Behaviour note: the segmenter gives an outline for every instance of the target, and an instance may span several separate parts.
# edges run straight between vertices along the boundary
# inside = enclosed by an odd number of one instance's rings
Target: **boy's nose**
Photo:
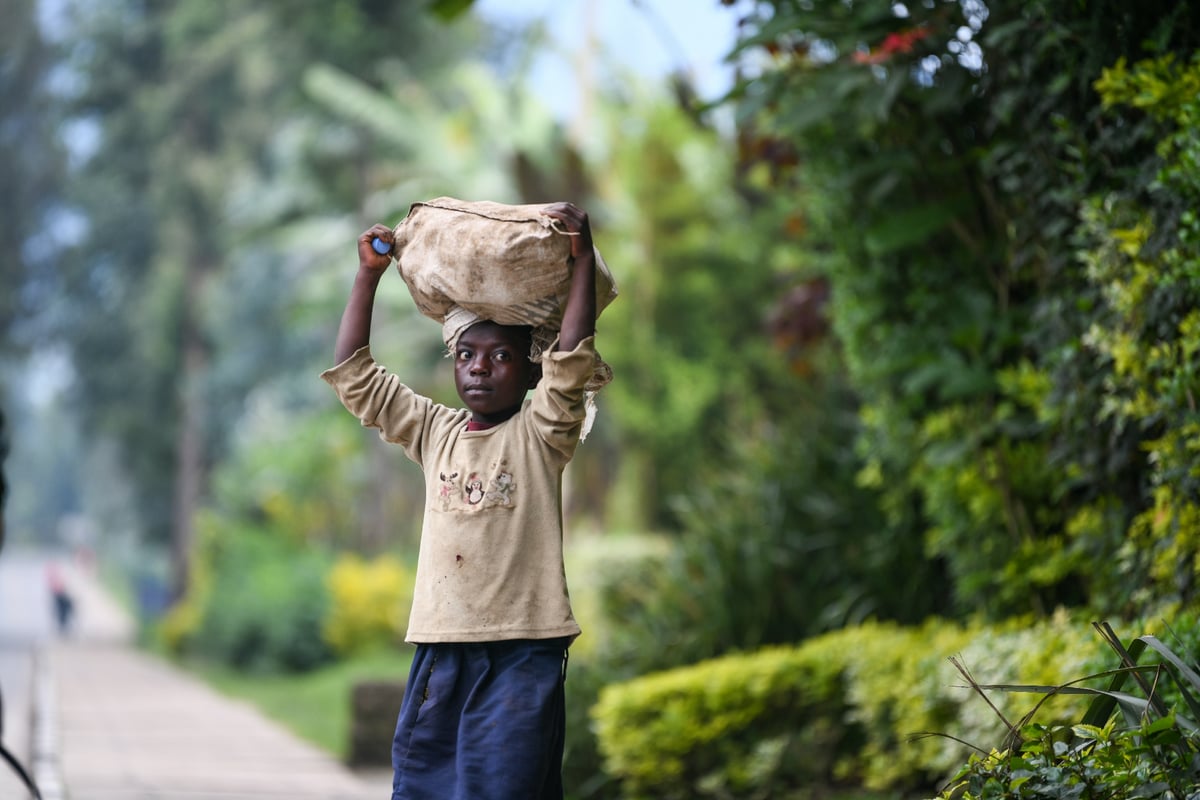
[[[477,357],[471,361],[470,368],[471,374],[485,374],[489,371],[485,359],[481,357]]]

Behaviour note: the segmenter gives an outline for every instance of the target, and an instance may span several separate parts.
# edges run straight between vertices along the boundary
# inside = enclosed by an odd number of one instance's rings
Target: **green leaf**
[[[946,204],[934,204],[905,208],[888,209],[886,216],[865,231],[864,241],[869,254],[876,256],[883,255],[924,241],[947,225],[956,215],[952,207]]]
[[[1165,660],[1178,669],[1180,673],[1195,691],[1200,691],[1200,674],[1183,661],[1161,641],[1152,635],[1147,635],[1138,638],[1162,656]]]
[[[1092,704],[1082,719],[1082,723],[1099,726],[1103,725],[1111,715],[1117,702],[1111,697],[1102,693]],[[1110,693],[1119,690],[1125,683],[1129,677],[1130,670],[1118,670],[1114,675],[1108,687]],[[1147,646],[1145,642],[1138,639],[1130,643],[1127,653],[1132,663],[1136,663],[1137,659]],[[1097,630],[1105,635],[1104,631],[1097,625]]]
[[[473,4],[473,0],[432,0],[429,6],[429,11],[436,17],[446,22],[450,22],[467,11]]]
[[[1107,741],[1108,735],[1104,729],[1093,725],[1078,724],[1072,727],[1072,729],[1076,736],[1082,739],[1096,741]]]
[[[1177,721],[1175,715],[1169,715],[1155,720],[1148,725],[1141,729],[1140,733],[1149,736],[1167,730],[1175,728]]]

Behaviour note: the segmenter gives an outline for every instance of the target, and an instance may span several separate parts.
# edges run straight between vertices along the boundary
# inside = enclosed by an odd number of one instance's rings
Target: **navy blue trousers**
[[[417,645],[393,741],[393,800],[563,800],[561,771],[565,728],[564,691],[569,638],[541,640],[519,640],[483,643]]]

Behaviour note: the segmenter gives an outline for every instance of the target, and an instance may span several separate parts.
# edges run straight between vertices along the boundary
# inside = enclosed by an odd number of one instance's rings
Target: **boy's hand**
[[[373,307],[377,286],[392,260],[390,253],[380,254],[372,247],[372,242],[376,237],[394,247],[394,235],[392,230],[381,224],[375,224],[359,236],[357,242],[359,265],[340,323],[334,349],[335,364],[340,364],[362,347],[369,345]]]
[[[361,234],[357,241],[360,269],[382,273],[389,267],[392,259],[392,253],[383,254],[376,253],[372,245],[373,239],[378,238],[390,245],[394,245],[394,234],[392,229],[380,224],[376,224]]]
[[[571,235],[571,257],[578,261],[582,257],[593,257],[593,242],[587,213],[570,203],[561,202],[551,204],[542,209],[541,214],[561,222],[566,230],[579,235]]]
[[[594,334],[596,314],[595,279],[595,262],[591,230],[587,214],[571,203],[554,203],[543,208],[541,213],[559,222],[568,232],[576,234],[571,236],[571,256],[574,262],[571,271],[571,280],[556,349],[569,352],[574,350],[582,340]]]

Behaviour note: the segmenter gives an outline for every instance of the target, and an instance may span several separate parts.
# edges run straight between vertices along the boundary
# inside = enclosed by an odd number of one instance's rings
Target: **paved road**
[[[70,564],[63,574],[77,599],[78,617],[72,634],[62,638],[54,633],[42,557],[5,552],[0,562],[0,668],[6,694],[24,695],[23,709],[11,712],[19,730],[22,716],[32,720],[21,747],[33,765],[45,800],[250,800],[265,798],[305,800],[382,800],[390,796],[390,777],[383,773],[360,775],[349,771],[334,758],[290,734],[246,704],[224,697],[184,672],[133,647],[133,628],[126,614],[86,571]],[[18,784],[0,782],[0,798],[26,799]],[[3,740],[11,744],[7,708]]]

